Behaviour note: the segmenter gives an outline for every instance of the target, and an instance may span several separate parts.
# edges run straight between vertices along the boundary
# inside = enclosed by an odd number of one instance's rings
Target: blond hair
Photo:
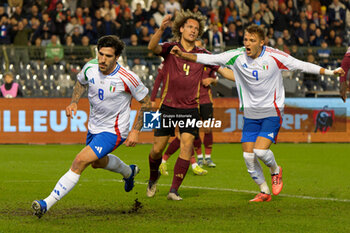
[[[181,35],[180,28],[184,26],[188,19],[192,19],[197,21],[199,24],[199,30],[198,37],[200,37],[202,36],[204,32],[205,24],[207,18],[199,12],[194,13],[189,10],[186,11],[182,10],[181,11],[176,17],[173,23],[172,31],[173,35],[172,41],[178,41],[181,39]]]

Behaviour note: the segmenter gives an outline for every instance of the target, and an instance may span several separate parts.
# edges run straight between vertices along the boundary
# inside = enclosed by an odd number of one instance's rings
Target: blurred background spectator
[[[21,89],[18,83],[14,82],[14,78],[12,73],[11,72],[7,72],[4,76],[5,83],[0,87],[0,96],[5,98],[9,98],[22,97],[23,95],[21,91]]]
[[[64,56],[64,51],[63,47],[58,40],[57,36],[56,35],[52,35],[51,37],[51,41],[49,43],[46,47],[45,55],[47,65],[58,64],[63,64],[66,62],[63,60]]]

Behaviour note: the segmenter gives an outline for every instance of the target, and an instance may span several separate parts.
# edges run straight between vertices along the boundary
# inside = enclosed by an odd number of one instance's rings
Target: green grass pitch
[[[272,201],[268,203],[248,203],[249,199],[253,198],[258,191],[257,187],[248,174],[243,160],[240,144],[214,144],[213,149],[213,159],[217,167],[210,170],[206,176],[194,176],[190,168],[179,192],[184,200],[180,202],[169,201],[165,199],[171,185],[173,166],[177,156],[170,158],[170,175],[161,177],[159,181],[158,192],[154,198],[147,198],[145,194],[147,180],[149,176],[148,157],[151,145],[138,145],[134,148],[120,147],[113,153],[129,164],[136,163],[142,169],[136,179],[136,187],[129,193],[125,193],[120,175],[103,170],[95,170],[90,167],[85,171],[76,187],[39,220],[32,215],[31,202],[35,199],[45,198],[52,190],[58,180],[69,168],[75,156],[83,147],[82,145],[0,145],[0,232],[146,232],[290,232],[350,232],[350,144],[279,144],[272,147],[278,163],[283,167],[284,188],[279,196],[273,196]],[[263,165],[267,183],[272,185],[268,170]],[[135,210],[135,199],[141,202],[142,208]]]

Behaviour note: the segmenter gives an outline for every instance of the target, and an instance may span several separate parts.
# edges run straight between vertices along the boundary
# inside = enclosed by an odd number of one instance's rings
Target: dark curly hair
[[[99,51],[101,47],[111,47],[115,49],[115,55],[118,56],[122,53],[125,47],[125,43],[118,38],[120,37],[113,35],[107,35],[100,38],[99,39],[97,43],[97,47]]]
[[[199,30],[198,37],[200,37],[203,35],[205,26],[206,18],[206,17],[199,12],[194,13],[189,10],[186,11],[182,10],[176,17],[173,23],[172,31],[173,35],[172,41],[179,41],[181,37],[181,35],[180,28],[184,26],[188,19],[192,19],[197,21],[199,24]]]

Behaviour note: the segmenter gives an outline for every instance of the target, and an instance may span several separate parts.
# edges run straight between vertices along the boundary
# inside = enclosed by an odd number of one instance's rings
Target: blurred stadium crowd
[[[74,82],[74,74],[80,70],[82,65],[96,55],[95,46],[98,38],[103,35],[117,35],[127,44],[127,49],[119,61],[134,71],[144,80],[145,84],[151,88],[161,60],[148,51],[146,46],[166,14],[176,15],[181,9],[198,11],[207,16],[206,30],[202,38],[208,50],[214,53],[242,46],[244,27],[252,23],[265,26],[267,35],[266,44],[284,51],[297,58],[327,66],[338,67],[350,41],[350,1],[327,0],[165,0],[27,0],[0,0],[0,63],[0,82],[3,83],[2,74],[10,69],[15,75],[15,80],[21,84],[25,96],[69,96],[71,87]],[[338,80],[333,80],[309,76],[305,77],[296,73],[285,76],[293,81],[288,81],[302,97],[309,91],[335,91],[338,87]],[[172,36],[170,26],[163,35],[162,41],[168,41]]]

